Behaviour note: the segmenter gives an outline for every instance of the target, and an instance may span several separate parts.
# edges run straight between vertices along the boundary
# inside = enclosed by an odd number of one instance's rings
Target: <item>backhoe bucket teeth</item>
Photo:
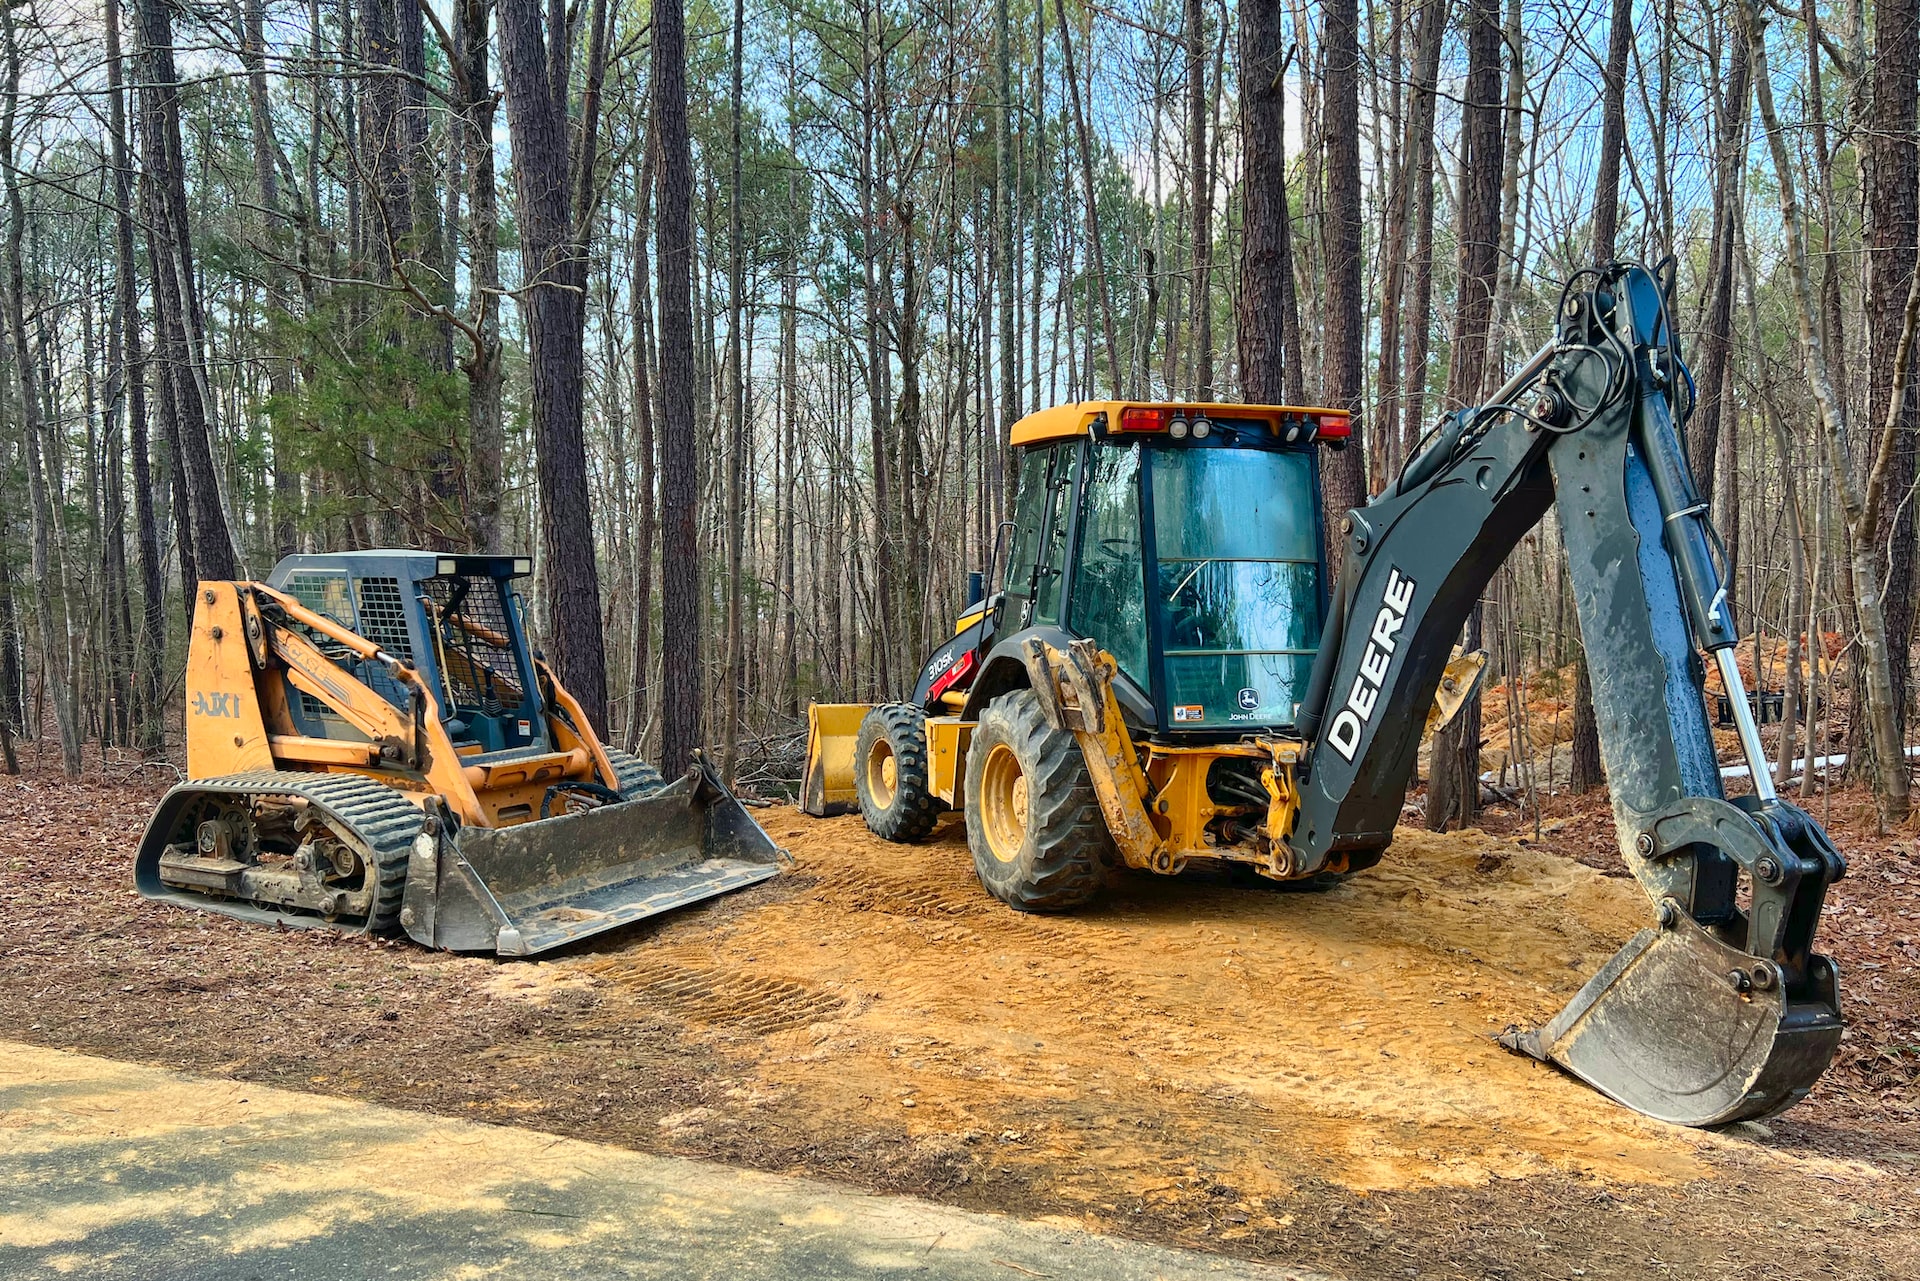
[[[534,955],[773,877],[784,856],[743,807],[703,765],[643,798],[511,827],[461,829],[451,840],[433,824],[416,839],[399,921],[416,942],[456,951],[493,951],[504,956]]]
[[[1644,930],[1626,944],[1546,1027],[1525,1033],[1513,1028],[1498,1039],[1509,1048],[1558,1065],[1619,1102],[1656,1119],[1699,1127],[1767,1117],[1803,1098],[1828,1065],[1842,1033],[1835,970],[1827,957],[1809,957],[1806,982],[1784,989],[1771,968],[1757,967],[1755,958],[1712,937],[1684,913],[1668,911],[1672,925]]]

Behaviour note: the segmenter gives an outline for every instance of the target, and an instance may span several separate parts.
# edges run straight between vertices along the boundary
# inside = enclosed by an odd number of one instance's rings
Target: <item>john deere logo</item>
[[[1258,690],[1251,688],[1243,688],[1238,693],[1238,704],[1241,709],[1248,711],[1252,711],[1258,708],[1260,700]]]

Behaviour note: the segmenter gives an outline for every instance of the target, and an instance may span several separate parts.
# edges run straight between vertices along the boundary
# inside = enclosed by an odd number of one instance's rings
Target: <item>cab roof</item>
[[[1178,411],[1188,417],[1265,420],[1277,433],[1287,421],[1337,419],[1344,426],[1350,417],[1347,410],[1322,407],[1254,405],[1219,402],[1167,402],[1120,400],[1101,400],[1063,404],[1029,414],[1015,422],[1010,433],[1010,443],[1017,447],[1088,435],[1096,421],[1103,420],[1109,430],[1118,429],[1126,410]]]

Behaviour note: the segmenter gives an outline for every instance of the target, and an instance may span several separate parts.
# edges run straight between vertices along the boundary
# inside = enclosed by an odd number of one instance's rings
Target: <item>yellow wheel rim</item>
[[[992,747],[982,770],[979,804],[982,824],[991,853],[999,862],[1010,863],[1017,858],[1025,839],[1029,814],[1028,783],[1017,757],[1009,747],[1000,744]]]
[[[885,810],[893,805],[898,785],[898,765],[890,744],[885,738],[875,740],[869,751],[866,763],[866,779],[869,798],[878,809]]]

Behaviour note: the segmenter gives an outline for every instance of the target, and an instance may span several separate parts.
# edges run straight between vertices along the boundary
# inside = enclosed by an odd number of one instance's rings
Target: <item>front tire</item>
[[[1018,690],[995,699],[981,715],[968,748],[965,790],[968,838],[978,877],[989,892],[1021,912],[1061,912],[1086,904],[1104,887],[1106,870],[1114,861],[1112,842],[1079,743],[1071,732],[1049,727],[1037,697],[1029,690]]]
[[[854,763],[856,792],[861,813],[870,830],[886,840],[898,843],[918,842],[930,834],[945,805],[930,793],[925,715],[917,707],[898,703],[877,705],[864,716],[856,740]]]

